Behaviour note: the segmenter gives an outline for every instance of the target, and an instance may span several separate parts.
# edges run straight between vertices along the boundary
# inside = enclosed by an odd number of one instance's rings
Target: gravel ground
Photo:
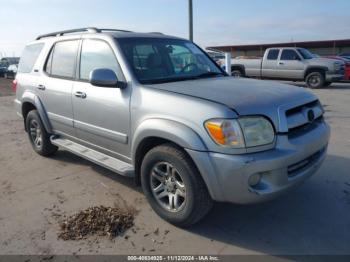
[[[176,254],[270,254],[278,256],[290,254],[350,254],[350,137],[350,84],[337,84],[326,89],[314,90],[326,107],[326,117],[332,128],[332,136],[327,159],[319,172],[296,190],[274,201],[258,205],[242,206],[218,203],[204,221],[190,229],[185,230],[176,228],[157,217],[146,201],[140,189],[134,185],[132,180],[118,175],[64,151],[59,151],[53,158],[43,158],[33,152],[23,129],[23,121],[16,116],[13,107],[13,97],[8,87],[11,81],[0,80],[0,254]],[[59,222],[62,215],[70,216],[89,207],[102,205],[108,207],[121,206],[133,207],[137,210],[133,228],[129,229],[123,236],[112,239],[101,236],[93,236],[77,241],[65,241],[58,238],[60,227]]]

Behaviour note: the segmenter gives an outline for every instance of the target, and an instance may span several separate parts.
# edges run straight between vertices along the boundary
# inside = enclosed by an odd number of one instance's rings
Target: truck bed
[[[239,65],[244,66],[246,75],[249,76],[257,77],[261,77],[261,70],[262,62],[262,58],[235,58],[237,59],[232,59],[232,65]]]

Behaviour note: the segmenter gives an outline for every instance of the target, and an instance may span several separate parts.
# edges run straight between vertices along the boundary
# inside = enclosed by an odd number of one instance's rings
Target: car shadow
[[[237,205],[225,203],[216,203],[210,213],[199,223],[186,230],[211,240],[226,243],[228,252],[231,245],[265,254],[281,256],[287,255],[334,254],[350,254],[350,178],[349,174],[350,164],[350,159],[337,156],[329,155],[319,171],[301,186],[273,201],[255,205]],[[133,190],[141,193],[142,189],[134,184],[134,179],[121,176],[104,168],[65,151],[59,151],[54,158],[64,162],[89,166],[98,173],[126,186]]]
[[[273,201],[256,205],[247,205],[243,206],[223,203],[217,203],[207,217],[200,223],[191,228],[191,232],[213,240],[266,254],[280,255],[339,254],[350,254],[350,178],[349,173],[350,159],[337,156],[328,156],[320,170],[300,187],[289,193]]]
[[[51,158],[64,163],[77,164],[89,167],[93,170],[99,174],[108,178],[116,182],[126,186],[135,191],[142,193],[142,191],[141,187],[137,186],[135,183],[134,179],[129,177],[123,176],[116,173],[85,159],[74,154],[68,151],[62,150],[60,150],[56,152],[56,154]]]

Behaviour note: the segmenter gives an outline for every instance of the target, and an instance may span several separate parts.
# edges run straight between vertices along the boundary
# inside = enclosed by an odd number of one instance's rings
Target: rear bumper
[[[240,155],[227,155],[218,153],[202,152],[187,150],[195,162],[207,185],[212,198],[217,201],[243,204],[256,203],[272,199],[279,195],[300,184],[317,171],[321,164],[325,158],[330,134],[330,128],[325,122],[321,122],[317,128],[302,136],[297,138],[290,138],[286,135],[282,135],[278,136],[275,149],[259,153]],[[253,187],[249,185],[249,178],[256,174],[262,175],[260,183]]]

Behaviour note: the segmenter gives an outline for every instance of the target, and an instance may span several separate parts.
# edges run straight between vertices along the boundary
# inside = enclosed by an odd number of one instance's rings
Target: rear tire
[[[235,69],[231,71],[231,76],[235,78],[239,78],[243,77],[243,72],[242,71],[238,69]]]
[[[200,220],[209,212],[212,207],[213,203],[206,186],[201,176],[191,159],[187,156],[183,150],[171,144],[163,144],[152,149],[147,153],[142,162],[141,169],[141,182],[144,193],[153,209],[158,215],[170,223],[180,227],[187,227],[196,223]]]
[[[43,124],[37,111],[38,110],[33,110],[28,113],[28,114],[26,118],[26,128],[30,142],[35,152],[43,156],[49,156],[55,153],[58,149],[58,147],[52,144],[50,140],[50,134],[48,134]]]
[[[325,83],[325,79],[324,75],[320,72],[312,72],[308,74],[306,78],[306,83],[308,87],[313,89],[316,88],[321,88],[323,87]]]

